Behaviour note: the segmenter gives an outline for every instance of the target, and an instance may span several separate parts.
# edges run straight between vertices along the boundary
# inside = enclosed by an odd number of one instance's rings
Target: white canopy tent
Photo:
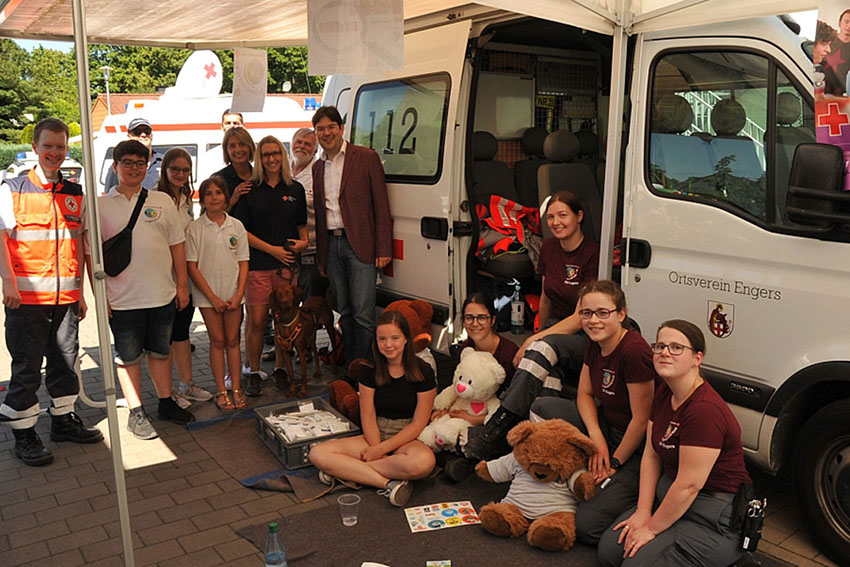
[[[115,0],[0,0],[0,37],[25,39],[74,41],[76,50],[86,186],[95,188],[88,62],[86,55],[88,43],[212,49],[306,45],[308,29],[307,0],[220,0],[211,3],[194,0],[147,0],[143,3]],[[409,32],[467,18],[513,13],[554,21],[613,36],[613,49],[609,117],[622,117],[627,39],[630,34],[815,9],[818,0],[590,0],[482,0],[473,4],[446,0],[404,0],[405,30]],[[111,354],[96,193],[88,191],[87,201],[100,351],[119,508],[126,566],[134,565],[131,534],[115,402],[116,394]],[[614,231],[615,191],[606,192],[604,210],[611,213],[603,218],[600,266],[610,266]],[[607,154],[618,155],[621,144],[621,123],[611,119],[607,131]],[[604,185],[617,187],[619,173],[617,160],[608,159]]]

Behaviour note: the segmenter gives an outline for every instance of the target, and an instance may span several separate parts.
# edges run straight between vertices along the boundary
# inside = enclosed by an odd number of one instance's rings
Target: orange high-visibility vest
[[[25,176],[3,181],[11,190],[16,226],[7,240],[9,255],[23,305],[37,305],[66,304],[79,301],[81,280],[77,252],[77,237],[82,224],[83,195],[81,186],[61,179],[57,182],[43,185],[34,169]]]

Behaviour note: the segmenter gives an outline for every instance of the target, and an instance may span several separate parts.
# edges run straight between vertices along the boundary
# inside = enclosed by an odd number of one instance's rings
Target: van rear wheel
[[[850,400],[843,400],[831,404],[818,411],[805,423],[796,441],[793,458],[793,474],[799,505],[809,525],[811,533],[820,541],[826,554],[840,564],[847,564],[850,560]]]

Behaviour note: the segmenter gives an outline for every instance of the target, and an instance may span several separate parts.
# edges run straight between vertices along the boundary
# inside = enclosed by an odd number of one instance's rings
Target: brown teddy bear
[[[433,308],[431,304],[422,300],[398,300],[389,304],[385,310],[399,311],[408,321],[413,339],[414,352],[432,367],[436,376],[436,362],[428,347],[432,341],[431,322],[433,315]],[[345,380],[335,380],[329,386],[329,404],[353,422],[360,426],[359,403],[359,397],[352,384]],[[370,364],[362,359],[357,359],[350,364],[347,375],[357,383],[362,370]]]
[[[585,468],[589,457],[595,453],[595,448],[590,439],[566,421],[555,419],[536,423],[524,421],[508,432],[507,441],[514,448],[511,453],[493,461],[480,461],[475,469],[478,475],[487,482],[512,482],[506,497],[499,503],[490,503],[483,507],[479,516],[483,528],[496,536],[516,538],[526,533],[530,545],[549,551],[569,550],[575,543],[575,511],[578,500],[588,500],[595,495],[595,483],[592,475]]]

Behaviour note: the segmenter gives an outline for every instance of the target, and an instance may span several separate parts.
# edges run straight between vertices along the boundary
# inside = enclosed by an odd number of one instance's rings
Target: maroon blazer
[[[391,219],[383,166],[377,153],[370,149],[348,143],[340,186],[339,203],[346,236],[357,258],[365,263],[374,265],[376,257],[392,257]],[[324,179],[325,160],[319,159],[312,165],[318,265],[324,268],[326,264],[328,239]]]

